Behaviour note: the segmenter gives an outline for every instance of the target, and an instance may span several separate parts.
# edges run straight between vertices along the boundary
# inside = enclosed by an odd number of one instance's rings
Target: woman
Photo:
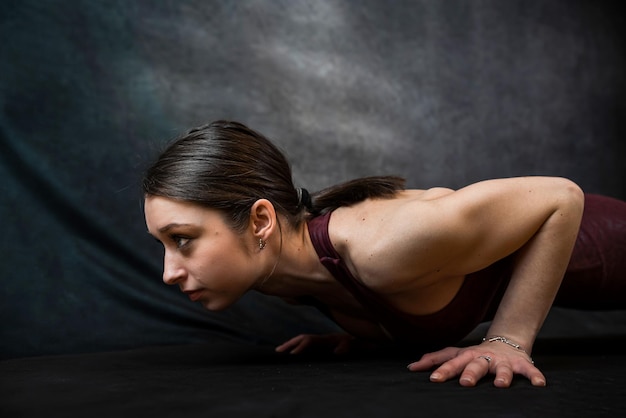
[[[436,368],[429,378],[436,383],[459,377],[461,385],[472,386],[489,373],[495,374],[494,385],[508,388],[515,374],[526,376],[534,386],[545,386],[546,380],[530,358],[534,340],[554,300],[565,306],[612,309],[625,307],[625,280],[619,280],[626,270],[626,203],[609,198],[584,195],[576,184],[563,178],[533,177],[483,181],[455,191],[449,189],[405,190],[402,178],[374,177],[359,179],[309,195],[306,190],[294,188],[289,164],[279,150],[260,134],[237,122],[219,121],[189,132],[169,146],[147,173],[144,181],[145,213],[148,230],[165,246],[163,282],[177,286],[192,299],[215,311],[226,308],[250,290],[320,307],[348,333],[323,336],[300,335],[277,347],[277,351],[297,353],[316,343],[332,343],[338,352],[346,349],[353,338],[391,340],[423,350],[434,350],[408,366],[413,372]],[[449,347],[463,338],[480,322],[493,320],[482,344],[463,348]]]

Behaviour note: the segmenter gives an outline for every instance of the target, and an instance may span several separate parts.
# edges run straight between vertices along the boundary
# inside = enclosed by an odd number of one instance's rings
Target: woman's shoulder
[[[354,213],[358,213],[364,210],[392,210],[396,207],[407,203],[423,201],[428,201],[440,198],[452,193],[456,190],[444,187],[434,187],[427,189],[407,189],[398,191],[392,196],[376,198],[369,198],[355,204],[348,206],[344,206],[334,210],[337,212],[342,212],[346,214],[348,218],[352,217]]]
[[[329,222],[329,233],[331,241],[338,252],[354,274],[369,285],[374,285],[370,281],[380,279],[384,271],[386,278],[385,283],[394,275],[407,271],[403,263],[398,263],[399,259],[406,259],[405,255],[410,252],[416,255],[413,249],[420,247],[420,242],[425,240],[431,233],[431,221],[436,212],[435,200],[455,192],[451,189],[438,187],[424,190],[412,189],[402,191],[389,198],[369,199],[352,206],[339,208],[334,211]],[[414,268],[410,269],[414,277],[429,273],[430,267],[424,263],[424,271]],[[411,245],[407,246],[408,241]]]
[[[450,194],[454,192],[454,190],[450,188],[442,187],[433,187],[433,188],[422,190],[416,189],[412,189],[406,190],[407,194],[407,199],[414,199],[418,200],[425,201],[431,200],[443,197]]]
[[[394,196],[382,198],[368,199],[350,206],[341,207],[335,210],[332,215],[330,228],[337,234],[350,235],[371,231],[379,234],[382,228],[390,221],[405,211],[413,211],[428,208],[433,201],[454,193],[453,189],[441,187],[426,189],[409,189],[397,192]]]
[[[455,192],[451,189],[440,187],[427,189],[409,189],[400,191],[390,197],[367,199],[354,205],[341,207],[334,210],[331,218],[329,227],[334,235],[345,236],[344,240],[355,234],[359,235],[363,233],[380,233],[389,222],[407,209],[411,211],[429,207],[431,202]]]

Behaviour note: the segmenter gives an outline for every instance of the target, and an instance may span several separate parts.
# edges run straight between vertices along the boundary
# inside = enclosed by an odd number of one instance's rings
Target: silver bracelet
[[[487,341],[490,342],[501,342],[515,348],[516,349],[525,353],[528,354],[520,345],[513,342],[502,336],[490,336],[492,337],[487,337],[483,338],[483,342]]]
[[[510,346],[520,351],[521,351],[527,355],[530,363],[534,364],[532,357],[528,354],[526,350],[521,347],[520,345],[509,340],[505,337],[501,336],[492,336],[490,337],[486,337],[482,339],[483,342],[487,341],[488,342],[501,342]]]

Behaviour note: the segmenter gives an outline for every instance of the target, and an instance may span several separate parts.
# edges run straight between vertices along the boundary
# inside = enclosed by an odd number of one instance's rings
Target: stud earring
[[[263,250],[265,248],[266,244],[266,243],[263,239],[259,239],[259,250]]]

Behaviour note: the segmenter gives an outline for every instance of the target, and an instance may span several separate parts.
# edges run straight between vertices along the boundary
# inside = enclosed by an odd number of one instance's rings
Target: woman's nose
[[[186,274],[184,268],[176,263],[176,262],[166,255],[164,259],[163,277],[163,281],[165,284],[172,285],[176,284],[184,280]]]

